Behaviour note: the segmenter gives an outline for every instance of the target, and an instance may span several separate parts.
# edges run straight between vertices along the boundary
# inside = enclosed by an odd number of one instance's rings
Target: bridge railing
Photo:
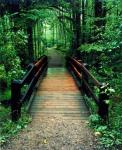
[[[24,102],[30,99],[32,93],[38,80],[41,77],[39,76],[43,76],[44,72],[46,71],[48,62],[47,61],[47,56],[42,56],[37,62],[29,65],[28,67],[28,71],[25,75],[22,80],[13,80],[11,86],[11,101],[12,121],[17,121],[21,116],[21,107]],[[22,90],[25,86],[25,90],[24,94],[22,94]]]
[[[102,83],[101,83],[92,75],[88,69],[88,68],[87,64],[84,64],[74,58],[70,57],[65,58],[67,59],[67,66],[71,72],[72,72],[74,76],[75,74],[75,80],[76,78],[79,87],[82,91],[84,93],[89,97],[92,97],[96,104],[97,104],[98,108],[98,113],[101,117],[102,118],[105,120],[109,119],[108,118],[108,109],[109,105],[107,103],[107,99],[108,101],[109,97],[106,91],[107,91],[108,87],[108,84]],[[99,90],[99,92],[97,96],[94,90],[95,85]]]

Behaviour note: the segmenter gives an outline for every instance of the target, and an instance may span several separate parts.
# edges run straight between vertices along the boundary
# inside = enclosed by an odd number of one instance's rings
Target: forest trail
[[[88,126],[88,120],[89,113],[83,101],[81,94],[74,81],[72,77],[66,69],[62,67],[55,67],[51,61],[48,63],[52,68],[48,68],[47,75],[40,84],[38,88],[31,107],[30,112],[32,116],[32,121],[29,126],[20,133],[17,137],[12,139],[6,146],[1,149],[3,150],[95,150],[94,138],[93,134]],[[62,63],[61,59],[56,59],[56,66]],[[55,57],[58,55],[56,53]],[[55,59],[51,57],[50,59]]]
[[[54,67],[64,67],[65,63],[65,59],[63,53],[60,51],[55,49],[57,48],[53,47],[54,48],[48,48],[47,51],[48,55],[47,53],[49,63],[48,64],[49,69],[51,66],[51,68]]]

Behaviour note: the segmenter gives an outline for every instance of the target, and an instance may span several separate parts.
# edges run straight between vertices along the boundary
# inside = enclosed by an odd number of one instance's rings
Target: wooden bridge
[[[62,54],[56,51],[48,50],[48,59],[49,57],[48,67],[46,75],[40,84],[37,90],[37,92],[33,100],[33,102],[31,106],[30,111],[33,117],[34,118],[38,118],[53,116],[61,116],[65,118],[74,119],[86,118],[87,117],[89,113],[88,110],[85,105],[82,98],[81,93],[79,90],[72,77],[68,71],[64,66],[64,59]]]
[[[98,112],[101,117],[106,120],[108,113],[108,106],[105,102],[108,98],[104,91],[107,88],[105,84],[102,84],[96,80],[94,76],[89,72],[85,65],[81,63],[77,60],[73,58],[67,57],[66,62],[62,61],[64,59],[62,55],[55,52],[55,55],[51,56],[49,51],[49,57],[45,56],[41,57],[39,61],[30,65],[27,73],[22,80],[14,80],[12,83],[12,96],[11,100],[12,116],[12,120],[15,121],[21,116],[21,107],[24,102],[29,100],[38,81],[39,82],[36,93],[32,101],[30,109],[30,113],[34,119],[41,119],[47,117],[54,116],[58,117],[59,115],[65,119],[87,119],[90,113],[83,99],[82,94],[86,94],[88,97],[92,97],[98,106]],[[95,85],[100,89],[99,97],[96,96],[93,91]],[[24,85],[28,86],[24,94],[21,92]],[[66,67],[63,65],[66,64]]]
[[[89,114],[83,101],[81,94],[72,77],[69,73],[65,68],[49,68],[46,76],[43,80],[39,86],[37,90],[36,96],[34,98],[31,109],[30,108],[31,113],[34,118],[37,118],[41,116],[47,117],[50,116],[57,116],[59,115],[65,118],[76,119],[82,118],[86,118],[88,115]]]

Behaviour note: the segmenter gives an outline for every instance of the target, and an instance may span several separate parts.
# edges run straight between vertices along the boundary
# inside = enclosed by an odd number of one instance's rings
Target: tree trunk
[[[86,43],[85,42],[85,2],[86,1],[82,0],[82,44]]]
[[[27,27],[28,41],[28,51],[29,57],[29,61],[32,62],[34,61],[34,55],[33,42],[33,29],[32,25],[27,23]],[[27,0],[25,1],[24,1],[26,9],[28,10],[30,5],[31,5],[31,0]]]
[[[81,2],[79,1],[75,2],[74,0],[72,3],[72,11],[73,25],[73,34],[72,45],[71,50],[72,48],[73,55],[77,55],[78,56],[79,55],[79,51],[77,51],[77,48],[80,46],[81,42]]]
[[[95,24],[96,27],[95,30],[96,31],[95,36],[96,36],[101,32],[100,29],[103,31],[104,31],[104,27],[106,22],[105,21],[104,17],[106,16],[106,11],[104,7],[103,9],[104,0],[95,0],[95,6],[94,4],[95,10],[95,19],[96,17]]]
[[[32,26],[30,25],[27,26],[28,42],[28,46],[29,58],[30,62],[33,62],[34,61],[34,57],[33,46],[33,33]]]

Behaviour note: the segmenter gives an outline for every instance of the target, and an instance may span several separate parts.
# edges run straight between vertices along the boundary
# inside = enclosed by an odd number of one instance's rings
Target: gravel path
[[[95,140],[90,130],[87,125],[88,122],[85,120],[66,120],[58,116],[58,119],[57,117],[41,118],[38,121],[37,119],[33,120],[31,124],[25,129],[16,137],[11,140],[10,143],[9,143],[0,150],[95,150],[95,146],[94,144]]]

